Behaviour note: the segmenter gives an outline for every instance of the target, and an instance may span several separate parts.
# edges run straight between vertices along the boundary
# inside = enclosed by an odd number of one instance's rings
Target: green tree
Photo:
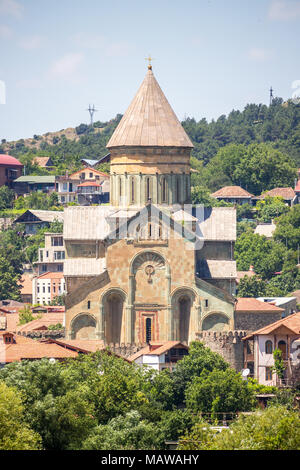
[[[14,196],[14,191],[10,189],[6,186],[1,186],[0,189],[0,210],[2,210],[9,209],[13,207]]]
[[[26,424],[25,419],[24,407],[22,403],[21,394],[16,389],[9,387],[4,383],[0,381],[0,450],[37,450],[41,448],[41,437]]]
[[[259,219],[263,222],[269,222],[276,217],[278,217],[283,214],[289,212],[289,207],[285,203],[283,198],[278,196],[279,197],[273,197],[267,196],[262,200],[257,202],[256,209],[257,207],[258,215]]]
[[[211,371],[203,370],[199,377],[194,377],[193,381],[188,385],[185,392],[186,398],[186,403],[187,407],[195,412],[201,411],[213,413],[228,412],[247,411],[252,409],[255,403],[255,397],[252,391],[247,384],[242,378],[240,374],[229,368],[225,370],[213,370]]]
[[[257,411],[249,416],[241,415],[236,422],[231,425],[228,430],[215,434],[203,423],[194,426],[192,432],[188,433],[180,439],[178,449],[181,450],[282,450],[300,450],[300,418],[298,412],[291,411],[283,406],[269,406],[263,411]]]
[[[220,370],[225,370],[230,366],[222,357],[222,356],[214,352],[209,348],[204,346],[204,344],[198,341],[190,343],[189,355],[185,356],[182,360],[178,361],[176,368],[172,374],[174,389],[174,403],[177,405],[184,403],[185,395],[185,389],[194,378],[199,376],[203,370],[212,371],[215,369]]]
[[[119,416],[112,419],[105,425],[101,425],[95,428],[87,439],[83,443],[82,448],[86,450],[154,450],[162,447],[162,438],[153,424],[145,420],[142,420],[140,415],[136,410],[131,410],[123,416]]]
[[[284,378],[285,366],[283,359],[282,352],[281,350],[277,348],[278,349],[274,349],[273,353],[274,363],[273,370],[276,374],[279,379],[283,379]]]
[[[259,276],[255,275],[255,276],[248,277],[250,276],[245,276],[241,279],[240,280],[238,286],[238,297],[261,297],[266,295],[266,291],[267,287],[266,282],[262,280]]]

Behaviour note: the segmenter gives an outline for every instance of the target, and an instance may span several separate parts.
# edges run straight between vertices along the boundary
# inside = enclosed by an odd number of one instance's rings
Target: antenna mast
[[[88,106],[90,107],[86,110],[89,111],[91,122],[91,126],[93,126],[93,117],[94,113],[98,111],[99,110],[96,110],[94,105],[93,104],[91,108],[91,105]]]
[[[271,85],[270,92],[270,105],[271,105],[274,98],[273,92],[274,90],[273,91],[272,87]]]

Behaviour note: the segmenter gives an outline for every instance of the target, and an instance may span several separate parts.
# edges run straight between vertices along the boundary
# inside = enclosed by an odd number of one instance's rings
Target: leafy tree
[[[274,363],[273,370],[276,374],[279,379],[283,379],[284,377],[285,367],[282,355],[282,351],[281,350],[277,348],[278,349],[274,349],[273,353]]]
[[[292,249],[297,250],[300,245],[300,204],[293,206],[289,212],[285,214],[280,216],[277,220],[276,228],[274,233],[273,238],[287,245],[287,247]]]
[[[106,425],[101,425],[95,428],[91,434],[83,443],[83,449],[88,450],[154,450],[160,448],[162,445],[162,437],[157,431],[153,424],[145,420],[141,419],[140,415],[137,411],[133,410],[125,414],[125,416],[119,416],[110,420]]]
[[[237,262],[237,269],[240,271],[244,271],[248,269],[250,265],[253,265],[256,273],[260,275],[264,279],[268,279],[276,272],[280,271],[283,267],[284,261],[287,255],[287,250],[281,243],[277,243],[272,240],[268,240],[265,236],[248,232],[244,232],[237,240],[235,246],[235,258]]]
[[[266,291],[267,287],[266,282],[262,280],[259,276],[255,275],[255,276],[248,277],[250,276],[245,276],[241,279],[240,280],[238,287],[238,297],[262,297],[266,295]]]
[[[172,374],[174,386],[174,395],[175,393],[174,403],[178,405],[183,403],[185,398],[185,390],[189,383],[193,381],[194,377],[198,377],[204,369],[208,371],[213,371],[214,369],[221,370],[225,370],[230,366],[222,357],[222,356],[212,351],[202,343],[198,341],[190,343],[189,354],[178,362],[176,368]]]
[[[238,204],[236,208],[237,212],[237,220],[240,221],[243,219],[253,219],[254,217],[254,210],[252,205],[248,203],[244,203],[246,204]]]
[[[14,191],[10,189],[6,186],[1,186],[0,189],[0,210],[3,210],[8,209],[13,207],[14,195]]]
[[[216,413],[223,412],[228,412],[247,411],[252,409],[255,403],[255,396],[249,389],[247,384],[238,372],[237,374],[233,369],[229,368],[225,370],[213,370],[211,371],[203,370],[199,377],[194,377],[192,382],[188,385],[185,392],[186,398],[186,403],[187,407],[195,412],[199,411]]]
[[[283,198],[278,196],[274,197],[266,196],[264,200],[258,201],[256,206],[258,213],[259,219],[263,222],[268,222],[277,217],[288,212],[289,212],[289,207],[285,203]]]
[[[9,387],[4,383],[0,381],[0,450],[37,450],[41,448],[41,437],[26,424],[25,419],[24,407],[22,403],[21,394],[16,389]]]
[[[19,313],[19,325],[23,325],[32,321],[38,318],[41,318],[41,314],[40,316],[33,316],[32,311],[30,306],[26,306],[22,309],[20,309]]]
[[[229,428],[229,430],[225,430],[220,433],[215,434],[202,422],[194,426],[191,433],[188,433],[180,439],[178,449],[181,450],[282,450],[300,450],[300,418],[298,412],[292,411],[283,406],[269,406],[263,411],[258,411],[250,415],[241,415]]]

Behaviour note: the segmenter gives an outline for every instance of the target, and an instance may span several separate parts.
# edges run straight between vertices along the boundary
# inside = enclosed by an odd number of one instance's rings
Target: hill
[[[194,144],[192,155],[192,167],[202,174],[202,170],[214,161],[220,150],[231,144],[239,145],[239,152],[246,153],[246,148],[252,144],[266,144],[267,147],[261,147],[264,151],[274,149],[286,158],[287,164],[293,168],[292,175],[287,182],[292,186],[296,168],[300,166],[300,105],[294,103],[290,100],[285,102],[280,98],[275,98],[270,106],[259,104],[247,104],[243,111],[235,110],[231,111],[228,116],[222,115],[217,119],[209,122],[204,118],[197,122],[194,118],[188,118],[181,123]],[[98,159],[107,153],[106,145],[122,116],[120,114],[108,122],[96,122],[92,127],[82,123],[77,127],[64,129],[57,132],[48,132],[44,135],[13,142],[6,142],[2,140],[0,151],[8,153],[18,158],[30,168],[30,164],[35,156],[51,156],[56,168],[55,172],[58,173],[79,168],[81,158]],[[203,184],[211,189],[217,190],[221,185],[233,181],[230,172],[216,181],[206,173]],[[200,177],[194,177],[194,184],[199,185]],[[259,146],[257,152],[261,152]]]

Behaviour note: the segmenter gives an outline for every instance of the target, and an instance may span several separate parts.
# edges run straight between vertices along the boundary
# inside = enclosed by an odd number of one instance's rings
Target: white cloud
[[[76,78],[73,74],[77,74],[81,65],[83,61],[83,54],[77,53],[69,53],[58,60],[51,66],[50,70],[50,74],[53,78],[68,79],[72,79]]]
[[[258,48],[252,47],[248,52],[249,57],[253,60],[255,61],[264,62],[272,57],[272,53],[268,50],[263,48]]]
[[[268,14],[269,19],[274,20],[288,21],[300,18],[300,0],[273,0],[271,3]]]
[[[20,18],[22,16],[24,8],[22,4],[19,2],[15,0],[0,0],[0,13],[3,14],[12,16],[16,18]]]
[[[100,49],[104,47],[105,43],[105,39],[102,35],[96,34],[77,33],[70,38],[72,42],[73,42],[79,47],[94,49]]]
[[[23,48],[24,49],[30,50],[37,49],[41,47],[44,41],[44,37],[38,35],[34,35],[34,36],[27,37],[22,39],[19,43],[19,46]]]
[[[3,39],[9,39],[13,36],[13,32],[12,29],[5,25],[0,25],[0,38]]]
[[[128,43],[124,42],[120,42],[118,43],[113,43],[109,45],[106,48],[106,52],[107,56],[112,57],[125,57],[129,55],[131,48],[131,47]]]

